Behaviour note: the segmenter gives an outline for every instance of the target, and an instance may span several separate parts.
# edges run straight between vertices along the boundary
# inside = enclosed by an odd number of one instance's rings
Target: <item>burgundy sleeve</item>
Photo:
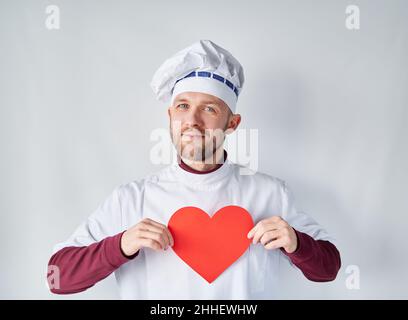
[[[114,236],[109,237],[88,246],[78,247],[71,246],[63,248],[54,254],[50,259],[48,265],[48,270],[59,270],[59,281],[54,281],[53,285],[50,282],[50,277],[47,275],[50,291],[56,294],[69,294],[81,292],[91,287],[99,281],[105,278],[118,268],[123,264],[137,256],[139,251],[129,257],[125,256],[121,249],[120,244],[124,231]]]
[[[320,240],[316,240],[307,234],[295,230],[298,241],[298,246],[294,253],[288,253],[281,247],[282,252],[289,257],[293,264],[299,268],[307,279],[317,282],[325,282],[334,280],[341,266],[341,261],[340,254],[335,245],[328,241]]]

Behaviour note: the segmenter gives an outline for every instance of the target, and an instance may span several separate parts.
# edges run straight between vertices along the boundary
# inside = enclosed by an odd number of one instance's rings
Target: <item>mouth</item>
[[[194,137],[198,136],[196,137],[200,137],[205,136],[199,133],[183,133],[182,135],[186,136],[190,136]]]
[[[182,133],[181,136],[182,140],[194,140],[203,139],[205,136],[203,134],[195,132],[185,132],[187,133]]]
[[[203,137],[204,135],[204,134],[197,130],[194,130],[190,131],[186,131],[182,133],[182,135],[196,137],[194,136]]]

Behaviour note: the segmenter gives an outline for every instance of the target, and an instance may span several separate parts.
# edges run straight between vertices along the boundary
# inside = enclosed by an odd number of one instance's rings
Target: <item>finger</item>
[[[145,224],[138,229],[140,230],[149,231],[162,235],[165,243],[165,247],[167,247],[170,243],[170,239],[169,241],[168,236],[164,229],[155,226],[150,224]]]
[[[254,236],[259,228],[261,227],[265,220],[262,220],[257,223],[256,224],[249,232],[247,235],[248,239],[249,238],[255,237]]]
[[[273,231],[269,231],[265,232],[261,238],[260,239],[260,243],[265,246],[268,242],[275,240],[276,240],[280,237],[280,233],[279,230],[275,230]]]
[[[170,231],[167,227],[167,226],[163,224],[148,218],[147,221],[149,223],[155,226],[163,229],[166,234],[168,241],[169,245],[172,246],[174,245],[174,239]]]
[[[166,240],[165,236],[161,233],[159,233],[147,230],[139,230],[138,235],[140,238],[144,238],[151,239],[157,241],[160,245],[162,249],[165,249],[167,247]]]
[[[247,235],[248,238],[252,238],[258,229],[259,230],[260,228],[264,228],[264,232],[268,230],[270,230],[279,229],[281,226],[282,220],[277,220],[273,221],[265,219],[260,221],[251,229]]]
[[[280,229],[286,226],[287,226],[287,222],[279,216],[273,216],[269,218],[264,220],[263,219],[263,223],[266,227],[267,225],[269,229]]]
[[[170,245],[173,246],[174,246],[174,239],[169,229],[166,227],[166,230],[169,236],[170,241]]]
[[[145,220],[144,218],[144,222],[148,224],[154,225],[154,226],[162,228],[167,226],[165,226],[165,225],[151,219],[150,218],[146,218]]]
[[[252,238],[254,235],[256,231],[259,227],[260,226],[260,222],[259,222],[248,232],[247,236],[248,238]]]
[[[174,240],[171,234],[166,225],[159,223],[151,219],[147,218],[146,220],[147,220],[146,222],[150,224],[155,226],[156,227],[161,229],[166,235],[168,243],[168,245],[173,246],[174,244]]]
[[[265,249],[270,250],[276,249],[280,248],[284,246],[284,240],[280,238],[279,239],[271,241],[264,246]]]
[[[145,223],[141,224],[139,229],[143,230],[147,230],[155,232],[160,233],[162,232],[162,228],[159,227],[155,225],[148,222],[143,222]]]
[[[256,229],[254,228],[256,227],[252,228],[249,232],[248,231],[247,238],[249,238],[249,239],[253,237],[254,234]]]
[[[261,223],[255,231],[253,238],[253,244],[257,244],[266,231],[271,231],[278,230],[278,226],[274,223],[263,223],[262,225]]]
[[[260,226],[261,227],[257,227],[259,228],[255,230],[255,234],[254,234],[252,243],[255,244],[257,244],[265,232],[265,229],[264,228]]]
[[[153,249],[153,250],[158,251],[162,250],[160,243],[150,238],[140,238],[141,245],[144,247],[147,247]]]
[[[174,240],[168,228],[166,227],[168,226],[164,226],[163,233],[164,233],[167,240],[169,246],[173,246],[174,244]]]

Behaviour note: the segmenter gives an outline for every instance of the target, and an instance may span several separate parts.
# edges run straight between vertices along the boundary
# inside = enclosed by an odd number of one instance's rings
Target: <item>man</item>
[[[114,272],[123,299],[265,299],[278,296],[279,260],[287,259],[304,273],[305,277],[313,281],[329,281],[334,280],[340,267],[340,255],[328,233],[308,216],[295,209],[293,198],[285,182],[277,178],[256,172],[251,175],[241,175],[240,166],[231,162],[223,148],[224,136],[239,127],[241,119],[239,114],[235,114],[236,104],[244,82],[243,66],[227,51],[208,40],[202,40],[179,52],[164,62],[153,77],[152,87],[158,98],[170,104],[168,110],[172,140],[177,151],[179,162],[143,179],[119,186],[75,232],[67,241],[55,246],[49,265],[60,270],[59,288],[50,286],[51,291],[58,294],[77,293],[85,290]],[[174,236],[168,225],[170,218],[181,208],[197,207],[211,217],[219,210],[232,205],[249,213],[254,223],[244,236],[249,239],[248,248],[210,281],[172,250],[175,246]],[[225,229],[225,234],[229,234],[227,229],[235,227],[241,223],[232,221]],[[214,262],[204,260],[204,268]]]

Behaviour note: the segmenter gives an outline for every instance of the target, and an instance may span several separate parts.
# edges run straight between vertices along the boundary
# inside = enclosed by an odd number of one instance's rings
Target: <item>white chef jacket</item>
[[[249,170],[227,159],[223,165],[215,171],[204,174],[197,174],[186,171],[176,163],[168,166],[156,173],[152,174],[141,180],[119,185],[77,229],[68,240],[55,246],[53,252],[68,246],[86,246],[118,233],[131,227],[146,217],[166,225],[173,213],[182,207],[193,206],[200,208],[211,216],[221,208],[230,205],[242,206],[252,215],[254,224],[263,219],[276,215],[281,216],[294,228],[309,235],[317,240],[336,241],[309,216],[296,210],[291,193],[283,180],[257,172],[250,175],[243,175],[240,170]],[[273,299],[278,297],[279,275],[279,266],[282,259],[289,259],[279,250],[267,250],[260,244],[255,245],[251,244],[245,253],[241,256],[210,284],[177,256],[172,249],[156,251],[149,248],[142,248],[138,256],[122,265],[115,272],[121,299]]]

